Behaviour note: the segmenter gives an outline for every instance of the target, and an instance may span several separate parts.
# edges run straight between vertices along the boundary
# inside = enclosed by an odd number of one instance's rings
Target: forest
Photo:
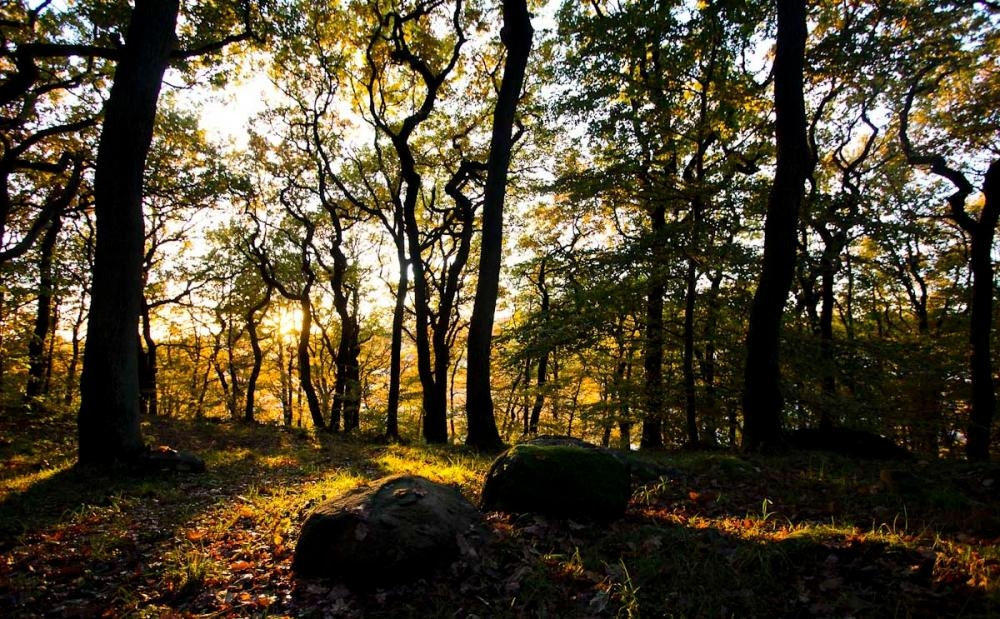
[[[466,612],[486,616],[639,616],[797,616],[990,614],[1000,573],[1000,500],[994,487],[996,232],[1000,209],[1000,4],[990,0],[335,0],[3,0],[0,9],[0,489],[0,606],[32,616],[299,616],[306,600],[327,605],[318,616],[391,616],[384,592],[365,598],[317,583],[291,590],[285,548],[301,524],[301,505],[383,473],[418,470],[475,498],[490,458],[508,445],[537,436],[569,436],[644,458],[670,473],[635,488],[626,522],[602,531],[567,523],[491,521],[504,541],[480,555]],[[702,552],[705,565],[664,586],[662,565],[637,564],[647,542]],[[149,456],[188,449],[209,465],[204,476],[132,477]],[[682,601],[670,587],[697,587],[721,559],[762,579]],[[767,592],[754,607],[746,598],[800,561],[828,570],[798,583],[799,606]],[[268,545],[232,556],[233,530],[181,528],[211,519],[222,508]],[[73,580],[95,599],[43,607],[25,591],[45,585],[73,602]],[[903,472],[867,458],[909,456],[926,489],[903,488]],[[816,519],[830,521],[808,549],[776,544]],[[97,536],[154,522],[161,533],[95,547]],[[447,582],[438,582],[412,616],[455,603]],[[136,572],[129,585],[79,566],[102,561]],[[888,568],[877,585],[858,585],[861,559]],[[231,589],[257,568],[272,581],[262,589]],[[871,600],[896,589],[903,570],[917,574],[892,602]],[[40,552],[57,557],[27,576],[28,557]],[[547,588],[529,591],[520,578],[544,573]],[[704,527],[723,532],[714,542],[689,531]],[[497,571],[519,578],[490,585]]]
[[[774,441],[781,429],[844,426],[876,431],[921,454],[988,458],[995,400],[991,356],[996,167],[997,127],[996,5],[986,2],[814,3],[782,68],[774,46],[777,19],[770,3],[574,3],[534,7],[539,25],[500,35],[500,7],[465,1],[388,4],[186,3],[177,15],[149,16],[148,27],[162,30],[162,95],[150,67],[138,68],[146,109],[128,103],[118,135],[106,118],[127,60],[153,62],[122,41],[131,11],[125,3],[15,3],[5,8],[0,386],[5,411],[81,407],[81,424],[118,427],[121,437],[103,453],[135,449],[135,399],[146,416],[226,418],[427,441],[487,444],[538,431],[580,435],[623,446],[757,446]],[[200,111],[212,96],[223,101],[214,128]],[[151,144],[126,143],[142,119]],[[251,113],[224,96],[248,89]]]

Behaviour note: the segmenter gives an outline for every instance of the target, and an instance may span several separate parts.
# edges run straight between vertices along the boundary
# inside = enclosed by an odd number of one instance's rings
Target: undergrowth
[[[1000,506],[996,466],[923,461],[903,467],[815,453],[766,458],[723,453],[665,453],[646,460],[667,473],[637,485],[626,517],[610,525],[552,520],[530,515],[485,514],[493,541],[438,573],[420,574],[411,584],[356,593],[337,583],[295,579],[288,568],[298,531],[311,508],[366,481],[392,474],[415,474],[458,487],[474,503],[490,460],[461,448],[373,444],[347,437],[227,423],[150,420],[143,423],[148,441],[193,450],[208,462],[207,473],[136,476],[74,469],[71,419],[37,419],[2,424],[0,484],[0,616],[264,617],[825,617],[986,617],[998,612]]]

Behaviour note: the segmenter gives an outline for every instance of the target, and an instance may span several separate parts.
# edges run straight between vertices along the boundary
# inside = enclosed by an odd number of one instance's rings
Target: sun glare
[[[300,329],[302,318],[302,312],[300,308],[284,308],[284,307],[273,313],[269,313],[268,317],[265,321],[266,326],[276,330],[277,334],[283,339],[287,339],[298,335]]]

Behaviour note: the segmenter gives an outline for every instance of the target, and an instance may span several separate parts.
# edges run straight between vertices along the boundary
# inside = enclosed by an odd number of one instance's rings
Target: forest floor
[[[71,418],[0,421],[0,616],[15,617],[751,617],[1000,617],[1000,467],[947,461],[897,464],[810,453],[764,458],[724,453],[663,453],[654,458],[673,473],[635,489],[626,517],[610,525],[486,514],[494,539],[449,567],[406,586],[356,593],[337,583],[295,579],[290,570],[291,554],[302,522],[312,506],[364,481],[404,471],[458,486],[475,503],[489,459],[460,449],[375,445],[340,437],[237,424],[159,420],[143,422],[148,441],[197,451],[208,463],[208,472],[103,476],[73,468],[74,428]]]

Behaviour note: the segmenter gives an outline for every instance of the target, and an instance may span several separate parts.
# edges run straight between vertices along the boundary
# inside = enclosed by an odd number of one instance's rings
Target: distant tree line
[[[52,3],[8,2],[0,11],[0,401],[6,416],[64,410],[78,413],[81,463],[106,464],[133,458],[143,450],[141,415],[210,416],[490,448],[527,433],[575,434],[627,448],[702,447],[782,448],[787,430],[853,428],[879,433],[929,457],[949,453],[989,459],[995,407],[993,268],[1000,185],[1000,8],[993,2],[573,1],[550,6],[518,0],[360,0],[338,4],[231,0]],[[224,143],[199,126],[198,98],[236,87],[250,72],[267,72],[271,93],[236,143]]]

